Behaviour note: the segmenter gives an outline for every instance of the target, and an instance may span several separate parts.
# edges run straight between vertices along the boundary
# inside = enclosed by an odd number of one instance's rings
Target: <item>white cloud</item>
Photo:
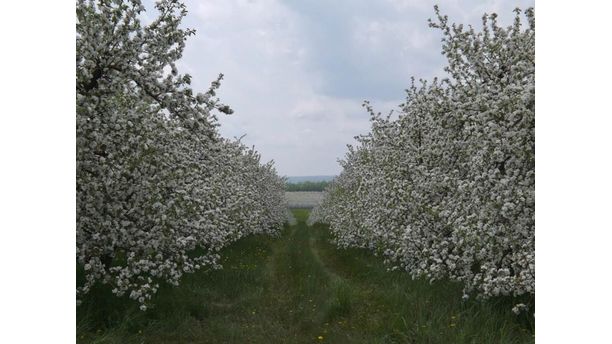
[[[226,74],[218,96],[235,109],[235,115],[221,117],[221,133],[228,137],[247,135],[242,142],[255,145],[265,160],[274,159],[280,174],[292,175],[334,174],[340,171],[336,160],[344,155],[347,143],[351,143],[355,135],[366,133],[369,128],[368,116],[361,106],[363,99],[369,99],[377,110],[385,113],[403,101],[404,89],[408,87],[410,76],[428,78],[441,74],[443,59],[440,53],[440,34],[427,26],[427,19],[433,16],[433,2],[414,0],[393,0],[374,2],[362,0],[329,2],[324,1],[229,0],[193,0],[185,2],[190,12],[183,25],[197,29],[196,37],[189,38],[180,69],[193,75],[195,89],[206,89],[219,72]],[[502,24],[509,24],[515,3],[506,1],[449,1],[439,1],[441,10],[453,21],[479,24],[483,11],[499,10]],[[534,1],[519,1],[522,7]]]

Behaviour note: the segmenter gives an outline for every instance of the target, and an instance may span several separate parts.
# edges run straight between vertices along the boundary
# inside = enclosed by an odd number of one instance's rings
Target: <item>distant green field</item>
[[[325,225],[306,226],[308,210],[294,209],[294,214],[298,220],[298,225],[285,227],[281,237],[253,236],[242,239],[223,250],[223,270],[202,271],[184,276],[179,287],[164,287],[154,298],[155,308],[141,313],[137,304],[127,299],[114,297],[107,288],[99,288],[92,291],[77,309],[77,343],[534,343],[534,318],[527,315],[515,316],[510,310],[514,299],[498,299],[485,302],[461,301],[461,285],[444,282],[413,281],[405,272],[388,272],[381,259],[362,249],[339,250],[329,242],[329,231]]]
[[[329,185],[330,181],[320,181],[316,182],[308,181],[292,183],[285,183],[285,190],[288,191],[322,191]]]
[[[336,176],[334,175],[316,175],[312,176],[287,176],[285,177],[288,183],[299,183],[307,181],[314,182],[326,181],[328,182],[333,180]]]

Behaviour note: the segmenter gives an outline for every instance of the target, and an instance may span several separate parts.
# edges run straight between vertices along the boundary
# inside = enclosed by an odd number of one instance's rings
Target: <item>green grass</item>
[[[533,317],[518,317],[510,312],[513,299],[492,300],[485,302],[461,302],[461,285],[444,282],[413,281],[403,272],[388,272],[381,259],[364,250],[337,250],[329,241],[329,232],[324,225],[306,226],[307,210],[295,209],[294,214],[298,220],[297,226],[286,227],[281,237],[252,236],[239,241],[222,251],[224,270],[204,271],[184,276],[179,287],[163,287],[154,299],[155,308],[143,313],[133,301],[113,296],[107,288],[95,288],[77,309],[77,342],[82,343],[388,343],[533,343]]]
[[[290,182],[285,183],[285,191],[291,191],[289,192],[298,191],[323,191],[331,183],[328,181],[321,181],[317,182],[307,181],[302,182],[294,183],[288,183]]]

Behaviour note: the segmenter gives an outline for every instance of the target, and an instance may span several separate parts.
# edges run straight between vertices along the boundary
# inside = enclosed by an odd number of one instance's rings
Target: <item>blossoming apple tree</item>
[[[384,255],[395,267],[404,269],[414,277],[424,276],[433,279],[449,278],[464,283],[465,298],[475,294],[480,298],[502,295],[534,294],[535,276],[534,234],[535,193],[534,163],[535,155],[535,64],[534,60],[535,32],[534,9],[524,11],[526,21],[521,21],[521,11],[517,9],[514,23],[508,27],[500,27],[495,14],[483,16],[482,30],[449,23],[436,7],[437,21],[430,21],[430,26],[443,31],[442,51],[448,62],[445,69],[449,77],[440,80],[413,82],[407,93],[407,99],[397,119],[375,113],[368,103],[363,104],[371,115],[371,132],[358,138],[358,145],[350,148],[342,163],[343,171],[327,190],[325,199],[312,215],[311,221],[328,222],[340,247],[354,246],[370,248]]]
[[[155,5],[160,15],[146,26],[139,20],[145,9],[139,0],[78,0],[77,6],[76,68],[77,208],[77,262],[83,267],[85,280],[77,289],[77,298],[97,283],[110,285],[116,295],[128,295],[145,309],[162,281],[177,285],[182,275],[204,267],[218,267],[220,248],[250,233],[276,233],[286,218],[286,207],[283,190],[284,184],[271,163],[261,164],[259,153],[238,141],[225,139],[218,134],[217,113],[231,114],[232,110],[215,97],[222,75],[204,93],[195,93],[190,86],[191,76],[178,72],[176,63],[181,57],[186,40],[195,31],[180,27],[181,20],[187,13],[184,5],[175,0],[162,0]]]

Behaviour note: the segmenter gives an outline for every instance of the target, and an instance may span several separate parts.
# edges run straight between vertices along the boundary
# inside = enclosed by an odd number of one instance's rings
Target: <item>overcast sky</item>
[[[336,161],[346,153],[346,144],[353,143],[356,135],[367,133],[369,129],[368,115],[361,106],[363,100],[369,100],[377,111],[385,113],[404,101],[404,89],[409,86],[410,77],[430,79],[434,76],[442,76],[444,60],[440,52],[440,33],[428,27],[427,18],[434,18],[433,6],[436,2],[452,22],[479,25],[483,13],[497,12],[504,26],[511,24],[514,7],[526,8],[534,5],[534,0],[491,1],[359,0],[286,0],[194,0],[185,2],[190,13],[184,21],[185,26],[198,31],[189,39],[178,70],[193,75],[193,86],[197,91],[205,90],[218,73],[225,74],[218,96],[236,111],[232,116],[221,116],[221,133],[228,138],[246,135],[242,142],[255,146],[265,160],[274,160],[280,175],[337,175],[341,169]]]

